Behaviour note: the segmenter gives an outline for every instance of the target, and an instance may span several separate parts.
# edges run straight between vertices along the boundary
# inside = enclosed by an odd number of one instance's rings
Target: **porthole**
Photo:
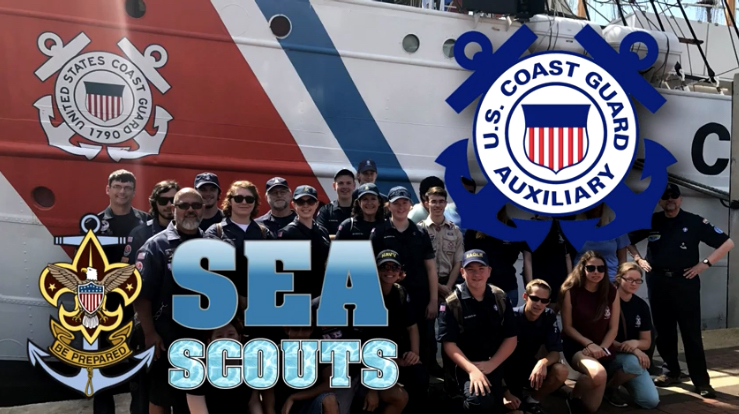
[[[274,35],[279,39],[284,39],[290,34],[291,30],[291,22],[286,16],[282,15],[275,15],[270,19],[269,24],[271,30]]]
[[[146,5],[143,0],[126,0],[125,5],[126,12],[130,17],[135,18],[139,18],[143,17],[146,11]]]
[[[448,39],[443,43],[442,50],[445,56],[449,58],[453,58],[454,56],[454,50],[455,40],[453,39]]]
[[[404,37],[402,44],[404,50],[409,53],[413,53],[417,51],[419,47],[420,43],[418,37],[412,34],[409,34]]]
[[[40,186],[33,189],[32,195],[34,202],[38,207],[43,208],[51,208],[55,203],[55,195],[48,187]]]

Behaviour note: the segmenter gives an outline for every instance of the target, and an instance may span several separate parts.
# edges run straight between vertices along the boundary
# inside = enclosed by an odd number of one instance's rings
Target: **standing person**
[[[340,224],[351,216],[352,208],[354,200],[352,196],[355,189],[355,177],[353,172],[347,169],[342,169],[335,174],[334,179],[333,187],[337,194],[337,199],[328,204],[321,207],[316,218],[316,223],[327,229],[331,239],[334,239]]]
[[[621,306],[621,317],[618,334],[614,342],[614,346],[618,351],[608,370],[609,382],[606,389],[605,397],[613,406],[624,407],[628,405],[619,395],[618,390],[621,385],[625,387],[637,405],[646,409],[655,409],[659,403],[659,395],[649,373],[650,359],[645,353],[651,346],[651,331],[652,327],[650,309],[646,302],[635,294],[639,287],[643,282],[641,269],[635,262],[625,262],[619,266],[616,278],[616,284]]]
[[[550,231],[540,245],[533,252],[527,244],[523,253],[524,262],[523,271],[524,283],[527,283],[534,279],[544,279],[552,288],[552,305],[555,311],[559,311],[558,307],[559,293],[560,287],[572,270],[572,264],[569,245],[560,227],[559,220],[544,216],[537,215],[532,219],[537,220],[553,220]]]
[[[294,293],[309,293],[313,299],[321,294],[325,275],[325,271],[330,245],[329,235],[325,228],[317,224],[314,219],[318,201],[317,191],[312,186],[302,185],[296,188],[293,196],[292,207],[297,213],[297,217],[290,223],[280,230],[277,235],[277,239],[294,240],[311,240],[311,269],[306,271],[294,271]]]
[[[388,208],[390,217],[373,229],[370,238],[375,254],[388,249],[397,252],[400,256],[406,276],[400,283],[407,290],[416,315],[421,343],[421,359],[425,366],[431,370],[438,364],[430,346],[434,338],[434,324],[438,309],[438,280],[435,259],[434,249],[427,231],[408,220],[407,216],[410,209],[411,201],[410,192],[402,186],[396,186],[390,190]]]
[[[273,234],[277,234],[278,231],[293,221],[297,217],[295,211],[291,209],[291,197],[292,193],[287,181],[281,177],[273,177],[266,182],[266,198],[271,210],[255,220],[266,226]]]
[[[433,187],[440,187],[445,190],[445,185],[441,178],[434,176],[429,176],[422,180],[419,185],[419,192],[421,201],[412,207],[408,215],[409,219],[415,223],[425,220],[429,215],[429,208],[427,205],[426,193]],[[459,226],[461,220],[453,203],[445,203],[443,214],[447,220]]]
[[[503,396],[508,402],[508,409],[519,410],[532,414],[546,414],[539,403],[543,398],[560,388],[565,383],[569,372],[568,368],[559,362],[562,345],[555,312],[546,305],[550,302],[551,287],[542,279],[535,279],[527,284],[523,296],[525,305],[512,309],[518,323],[517,346],[514,352],[504,365],[504,377],[507,389]],[[531,392],[524,399],[523,390],[530,387]],[[542,347],[545,352],[541,355]]]
[[[358,186],[369,183],[375,184],[378,177],[378,170],[375,161],[370,159],[365,159],[358,164],[357,175]],[[381,205],[385,205],[388,200],[386,195],[380,194]],[[353,200],[357,200],[359,192],[355,189],[352,195]]]
[[[613,343],[618,331],[620,308],[620,300],[615,289],[606,276],[607,268],[604,258],[594,251],[584,253],[562,286],[560,292],[560,301],[563,329],[563,353],[570,366],[581,373],[574,389],[567,400],[570,410],[573,414],[585,412],[595,413],[601,405],[607,378],[606,366],[613,361],[613,355],[616,351]]]
[[[517,328],[514,313],[503,292],[487,284],[490,273],[490,269],[485,252],[479,250],[465,251],[462,267],[463,283],[455,287],[455,291],[446,298],[446,304],[440,306],[438,339],[443,345],[443,349],[455,365],[455,379],[465,400],[463,405],[465,412],[493,413],[500,414],[506,411],[503,404],[503,363],[515,351],[517,340]]]
[[[657,334],[656,347],[663,361],[663,374],[655,378],[655,385],[663,387],[679,382],[680,370],[678,358],[677,329],[679,325],[685,351],[689,374],[698,394],[705,398],[716,398],[715,390],[711,387],[706,364],[701,332],[700,274],[723,258],[734,246],[733,241],[719,228],[700,216],[681,209],[682,198],[679,186],[669,183],[658,204],[664,211],[653,213],[650,229],[630,233],[631,246],[627,247],[638,265],[647,272],[647,288]],[[634,245],[648,237],[647,260],[642,257]],[[701,260],[699,246],[702,241],[715,249],[709,256]]]
[[[195,179],[194,186],[200,193],[203,198],[204,203],[203,218],[200,226],[201,230],[205,231],[213,224],[221,222],[224,216],[222,211],[218,206],[218,202],[222,191],[219,184],[219,180],[216,174],[208,172],[204,172],[197,175]]]
[[[96,236],[128,237],[133,229],[149,220],[149,216],[144,212],[132,207],[136,189],[136,176],[129,171],[121,169],[113,172],[109,175],[106,190],[109,200],[109,205],[97,215],[100,222],[100,227],[96,233]],[[115,406],[114,395],[125,389],[130,389],[131,384],[127,382],[117,387],[104,390],[95,394],[93,401],[93,414],[115,414]],[[124,256],[126,246],[115,244],[102,247],[108,263],[119,263]],[[108,296],[105,306],[110,313],[125,305],[121,296],[115,293]],[[126,364],[121,364],[117,366],[103,369],[103,372],[109,375],[119,375],[130,366]],[[124,306],[123,312],[122,326],[134,318],[134,312],[132,306]],[[139,414],[135,409],[139,396],[132,392],[132,413]],[[108,345],[110,341],[101,337],[102,345]],[[86,223],[87,228],[94,228],[94,223]]]
[[[518,283],[515,265],[520,255],[526,250],[527,246],[525,242],[516,242],[504,241],[472,229],[465,231],[464,240],[464,248],[467,250],[479,249],[485,251],[490,262],[492,271],[491,269],[490,283],[504,290],[512,306],[518,306],[519,298]],[[505,204],[497,213],[497,219],[508,226],[515,227],[507,212]]]
[[[577,263],[580,257],[584,252],[591,251],[595,251],[605,258],[608,269],[608,277],[611,282],[615,282],[616,273],[619,265],[627,261],[627,247],[630,243],[628,234],[624,234],[620,236],[612,239],[600,241],[586,241],[575,256],[573,263]],[[608,224],[612,218],[604,203],[602,203],[585,212],[583,219],[599,219],[596,227],[602,227]]]
[[[235,247],[236,257],[236,265],[235,270],[218,272],[231,280],[237,288],[239,296],[239,313],[243,312],[247,308],[248,286],[248,262],[244,252],[244,241],[251,240],[273,239],[274,237],[268,229],[254,220],[257,216],[260,203],[258,191],[255,185],[248,181],[235,181],[229,186],[221,206],[225,218],[221,222],[211,225],[204,233],[203,238],[223,240]]]
[[[156,414],[169,413],[172,407],[174,414],[188,413],[186,397],[184,392],[168,385],[168,371],[172,367],[167,358],[167,349],[177,339],[194,336],[190,330],[183,327],[172,319],[172,295],[181,295],[189,292],[174,281],[171,268],[171,263],[174,251],[182,243],[202,237],[202,231],[199,227],[202,217],[204,204],[203,198],[195,188],[183,188],[176,193],[174,201],[174,219],[165,230],[150,238],[137,253],[137,268],[141,274],[142,284],[140,294],[134,302],[134,306],[142,327],[147,348],[154,346],[154,360],[149,371],[149,413]]]
[[[383,222],[385,215],[385,208],[380,205],[380,193],[375,184],[369,183],[360,185],[358,197],[353,204],[351,217],[343,221],[339,226],[334,240],[369,240],[372,229],[378,224]]]

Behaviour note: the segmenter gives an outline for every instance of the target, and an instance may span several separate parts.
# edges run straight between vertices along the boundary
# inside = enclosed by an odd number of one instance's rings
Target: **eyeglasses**
[[[135,187],[131,186],[124,186],[116,184],[111,187],[110,188],[116,191],[133,191]]]
[[[175,206],[181,210],[187,210],[191,208],[195,210],[199,210],[203,207],[203,203],[197,202],[193,203],[189,203],[183,202],[185,203],[180,203]]]
[[[295,202],[298,206],[302,206],[306,204],[307,204],[310,206],[312,206],[316,204],[317,202],[317,200],[313,198],[311,198],[305,199],[301,198],[297,200],[295,200]]]
[[[257,199],[253,196],[249,196],[235,195],[230,197],[232,201],[237,203],[241,203],[245,201],[247,204],[251,204],[255,202],[256,200]]]
[[[171,203],[173,204],[174,202],[174,197],[159,197],[156,201],[158,205],[163,206],[165,206]]]
[[[586,271],[591,273],[596,271],[600,273],[605,273],[606,269],[606,266],[604,265],[594,266],[596,265],[586,265],[585,268]]]
[[[379,267],[379,269],[382,271],[399,271],[401,267],[396,264],[385,264]]]
[[[634,279],[623,277],[621,279],[629,283],[634,284],[641,284],[643,283],[643,279]]]
[[[551,301],[551,299],[549,298],[543,299],[545,298],[540,298],[536,296],[529,295],[528,298],[535,302],[541,302],[546,305],[547,303],[548,305]]]
[[[670,194],[664,194],[661,198],[661,200],[666,200],[670,199],[674,200],[679,198],[680,196],[673,193],[668,193]]]

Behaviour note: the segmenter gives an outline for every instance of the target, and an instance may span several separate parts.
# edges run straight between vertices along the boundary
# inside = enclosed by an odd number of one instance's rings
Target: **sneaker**
[[[606,387],[604,394],[604,398],[612,405],[616,407],[627,407],[628,405],[627,401],[621,396],[618,388]]]
[[[530,414],[549,414],[544,410],[543,410],[540,403],[532,403],[524,401],[521,405],[520,404],[519,410]]]
[[[716,397],[715,390],[709,385],[704,385],[702,386],[696,386],[695,388],[695,392],[699,394],[701,397],[711,399],[716,399]]]
[[[680,382],[679,377],[675,377],[666,375],[667,374],[663,374],[654,379],[654,384],[659,387],[664,387],[672,385]]]

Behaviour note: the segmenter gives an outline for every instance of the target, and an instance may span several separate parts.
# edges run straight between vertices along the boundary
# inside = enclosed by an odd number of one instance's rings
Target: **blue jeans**
[[[519,299],[519,297],[518,288],[514,290],[506,291],[506,294],[513,307],[517,307]]]
[[[647,409],[655,409],[659,403],[659,396],[655,385],[650,376],[648,371],[641,366],[638,359],[634,354],[628,353],[617,353],[614,360],[608,365],[608,378],[612,377],[618,370],[622,370],[624,373],[638,375],[623,385],[632,397],[635,403],[641,407]]]

